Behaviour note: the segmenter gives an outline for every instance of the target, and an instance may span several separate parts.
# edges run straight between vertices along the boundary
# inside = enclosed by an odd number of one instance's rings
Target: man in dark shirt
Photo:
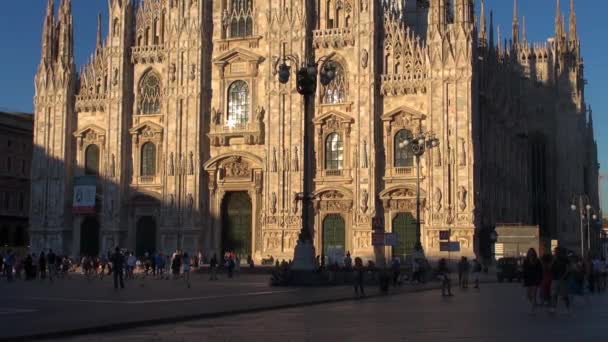
[[[110,260],[112,264],[113,275],[114,283],[114,288],[118,290],[118,281],[120,281],[120,287],[124,290],[123,271],[124,261],[124,257],[120,251],[118,247],[116,247],[115,251],[112,255]]]
[[[57,259],[55,254],[54,254],[52,249],[49,249],[49,254],[48,252],[47,257],[49,276],[49,280],[52,282],[57,268],[56,263]]]

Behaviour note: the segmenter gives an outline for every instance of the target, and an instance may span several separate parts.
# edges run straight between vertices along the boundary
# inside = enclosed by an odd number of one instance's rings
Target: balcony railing
[[[153,183],[155,179],[155,177],[153,176],[140,176],[140,183]]]

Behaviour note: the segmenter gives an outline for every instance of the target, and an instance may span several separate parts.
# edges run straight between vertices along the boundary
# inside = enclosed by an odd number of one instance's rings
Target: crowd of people
[[[52,281],[57,278],[69,277],[69,273],[73,271],[74,267],[70,257],[57,255],[50,248],[46,254],[43,250],[40,254],[34,253],[28,253],[22,255],[13,250],[9,249],[5,252],[0,252],[0,274],[10,282],[14,280],[22,279],[28,281],[38,279]]]

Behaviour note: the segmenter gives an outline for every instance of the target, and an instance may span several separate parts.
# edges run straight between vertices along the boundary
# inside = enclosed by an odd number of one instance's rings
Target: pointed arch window
[[[156,176],[156,146],[151,142],[147,142],[142,146],[141,153],[141,176]]]
[[[140,82],[139,92],[140,102],[140,112],[143,114],[157,114],[160,112],[161,100],[161,96],[160,77],[154,72],[151,71],[144,75],[144,76]]]
[[[346,102],[347,94],[347,84],[345,71],[342,65],[332,60],[331,62],[335,68],[335,77],[328,85],[324,87],[322,91],[321,102],[325,104],[340,104]]]
[[[225,21],[227,22],[229,37],[230,38],[250,37],[253,33],[253,0],[230,0],[230,5],[225,16]]]
[[[414,156],[408,143],[408,140],[412,138],[412,131],[405,129],[401,129],[403,130],[398,131],[394,139],[394,167],[413,167],[414,163]]]
[[[228,90],[228,111],[227,122],[229,126],[240,125],[246,124],[248,122],[249,114],[249,88],[246,82],[240,80],[232,83]]]
[[[344,150],[344,146],[343,142],[342,137],[339,133],[332,133],[326,137],[325,154],[325,168],[328,170],[343,170]]]
[[[99,147],[95,144],[91,144],[86,148],[85,153],[85,174],[88,175],[97,176],[99,173],[100,154]]]

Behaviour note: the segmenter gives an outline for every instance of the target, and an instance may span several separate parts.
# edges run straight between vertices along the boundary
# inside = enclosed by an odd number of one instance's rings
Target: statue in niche
[[[369,195],[367,190],[363,189],[361,193],[361,210],[364,215],[367,212],[368,208]]]
[[[453,151],[452,147],[448,147],[448,164],[453,166],[455,164],[454,149]]]
[[[297,214],[299,207],[298,209],[299,202],[298,193],[296,192],[293,193],[292,210],[294,214]]]
[[[467,206],[466,199],[467,195],[467,191],[465,187],[463,186],[462,185],[459,189],[458,193],[457,193],[459,205],[460,210],[463,211],[465,210]]]
[[[271,200],[270,207],[271,214],[276,214],[277,210],[277,196],[275,192],[272,192],[270,200]]]
[[[294,146],[293,152],[292,167],[292,171],[298,172],[299,170],[299,161],[298,146]]]
[[[185,162],[183,153],[180,153],[180,156],[178,169],[178,173],[181,175],[185,174],[186,169],[185,168]]]
[[[193,214],[192,213],[194,206],[194,199],[192,194],[188,194],[187,197],[187,206],[189,214]]]
[[[361,59],[361,65],[363,69],[366,69],[368,65],[369,55],[366,49],[364,49],[362,50]]]
[[[441,202],[442,200],[442,194],[441,189],[437,187],[435,190],[434,195],[435,211],[439,212],[440,210],[441,212],[442,206]]]
[[[221,112],[220,112],[214,108],[212,108],[211,111],[211,123],[215,125],[219,125],[220,123]]]
[[[195,64],[191,64],[190,67],[190,71],[189,76],[190,80],[195,80],[196,78],[196,66]]]
[[[168,203],[168,208],[171,210],[173,210],[175,206],[175,196],[173,194],[169,194]]]
[[[289,163],[290,163],[289,159],[290,153],[288,148],[284,148],[286,149],[283,149],[283,167],[284,171],[288,171],[290,170],[290,166]]]
[[[173,62],[170,66],[169,71],[170,77],[170,81],[173,82],[176,80],[176,64],[174,63]]]
[[[459,158],[459,165],[462,166],[466,166],[466,143],[464,138],[459,138],[460,145]]]
[[[110,168],[110,177],[112,178],[116,177],[116,168],[115,155],[113,154],[111,155]]]
[[[278,167],[277,166],[277,154],[276,147],[273,147],[272,152],[272,154],[271,159],[272,157],[271,164],[271,172],[277,172]]]
[[[362,12],[367,12],[368,8],[368,1],[370,0],[360,0],[360,7]]]
[[[361,160],[360,162],[361,168],[368,168],[368,151],[367,142],[364,138],[361,150]]]
[[[264,114],[265,111],[263,107],[259,106],[256,109],[256,118],[255,118],[258,123],[263,124]]]
[[[175,172],[174,157],[174,156],[173,152],[170,153],[169,164],[169,174],[170,176],[174,176]]]
[[[194,164],[193,153],[191,150],[189,154],[188,169],[188,175],[194,175]]]
[[[433,149],[432,152],[434,156],[434,166],[438,167],[442,166],[441,149],[440,147]]]
[[[113,81],[113,85],[116,86],[118,85],[119,76],[119,72],[118,68],[115,68],[114,70]]]

